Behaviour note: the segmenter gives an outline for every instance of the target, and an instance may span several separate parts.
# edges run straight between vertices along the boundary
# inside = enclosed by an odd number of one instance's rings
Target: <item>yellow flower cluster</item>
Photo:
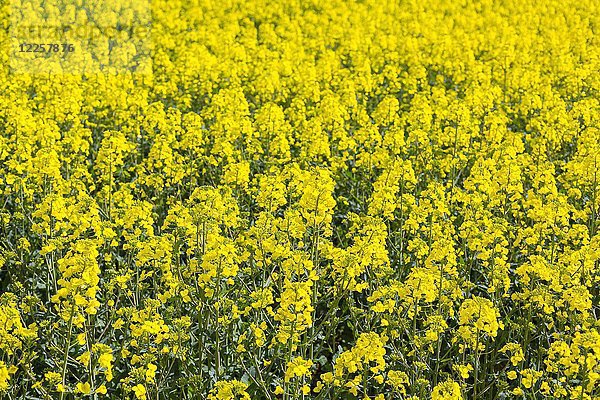
[[[404,1],[350,0],[189,0],[116,1],[0,0],[0,395],[0,399],[153,399],[378,400],[536,398],[600,400],[600,55],[600,5],[597,0],[408,0]],[[39,39],[67,45],[64,51],[23,52],[25,39],[32,47]]]
[[[377,374],[373,377],[379,383],[383,383],[383,377],[379,374],[385,369],[386,363],[384,357],[386,353],[384,346],[386,341],[386,337],[381,337],[377,334],[372,332],[361,334],[353,348],[341,353],[335,362],[333,374],[328,372],[322,376],[324,382],[333,384],[335,386],[344,386],[348,388],[350,393],[356,396],[358,393],[360,383],[364,385],[363,390],[367,392],[368,379],[367,375],[369,371],[373,374]],[[376,364],[371,366],[372,363]]]

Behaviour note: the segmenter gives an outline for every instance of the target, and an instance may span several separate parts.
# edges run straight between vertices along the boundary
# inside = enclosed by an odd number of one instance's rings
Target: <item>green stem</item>
[[[64,400],[64,393],[65,395],[64,389],[67,369],[68,357],[71,341],[73,322],[75,306],[75,303],[73,303],[71,309],[70,317],[69,322],[69,332],[67,337],[67,341],[63,363],[62,376],[61,382],[63,387],[63,391],[62,391],[60,396],[60,400]]]

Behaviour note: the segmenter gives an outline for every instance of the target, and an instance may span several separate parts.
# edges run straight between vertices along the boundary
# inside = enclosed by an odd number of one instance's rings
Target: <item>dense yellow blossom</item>
[[[600,5],[597,0],[471,0],[467,1],[287,0],[126,0],[122,1],[0,0],[0,398],[15,399],[281,399],[538,399],[598,400],[600,393],[600,63]]]

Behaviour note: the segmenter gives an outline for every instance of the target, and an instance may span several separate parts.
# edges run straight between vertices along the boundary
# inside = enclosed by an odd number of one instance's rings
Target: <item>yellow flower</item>
[[[155,377],[157,369],[157,366],[151,363],[150,362],[147,366],[147,369],[145,373],[145,377],[147,382],[154,382]]]
[[[79,382],[76,386],[76,390],[81,393],[85,395],[90,394],[91,392],[91,386],[89,382],[84,382],[86,383]]]
[[[111,369],[111,364],[113,360],[113,358],[112,354],[108,353],[102,353],[98,358],[98,364],[103,368],[107,369]]]
[[[474,296],[473,298],[465,300],[461,306],[459,312],[459,322],[460,324],[459,333],[461,337],[471,344],[477,343],[477,336],[486,334],[492,337],[496,337],[498,329],[503,329],[503,323],[498,321],[499,313],[490,300],[483,298]]]
[[[458,365],[457,368],[460,374],[461,378],[466,379],[470,378],[469,377],[470,372],[473,371],[473,366],[470,364],[466,364],[468,365]]]
[[[310,374],[310,369],[313,364],[311,360],[305,360],[301,357],[295,357],[292,361],[288,362],[285,373],[285,379],[286,383],[295,377],[301,377],[306,376]]]
[[[248,387],[248,385],[244,383],[237,380],[232,380],[230,381],[220,381],[216,382],[215,386],[211,392],[208,397],[209,400],[232,400],[236,399],[251,400],[246,390]]]
[[[77,335],[77,341],[79,345],[85,345],[86,341],[86,335],[85,333],[81,333]]]
[[[8,370],[7,366],[2,362],[0,362],[0,392],[8,390],[10,376]]]
[[[505,352],[503,353],[509,352],[511,353],[511,357],[510,359],[513,366],[517,366],[520,361],[524,360],[524,355],[523,351],[521,347],[518,343],[507,343],[501,350],[501,352]]]
[[[405,372],[393,370],[389,370],[387,376],[387,383],[394,388],[394,391],[398,391],[401,394],[406,394],[406,387],[405,385],[409,383],[409,377]]]
[[[107,393],[107,389],[105,385],[102,385],[96,389],[96,393],[100,394],[104,394],[103,395]]]
[[[140,384],[137,385],[132,388],[132,389],[137,399],[146,399],[146,389],[144,385]]]
[[[542,375],[542,372],[537,371],[530,369],[526,369],[522,371],[521,372],[522,379],[521,382],[522,384],[525,388],[530,389]]]
[[[376,332],[361,333],[353,348],[340,354],[336,361],[334,368],[334,374],[339,379],[347,373],[359,373],[367,369],[376,374],[384,370],[386,363],[384,359],[386,352],[384,345],[387,338],[379,336]],[[370,366],[372,362],[376,365]]]
[[[432,400],[459,400],[463,398],[462,395],[460,385],[452,380],[448,380],[435,386],[432,392]]]

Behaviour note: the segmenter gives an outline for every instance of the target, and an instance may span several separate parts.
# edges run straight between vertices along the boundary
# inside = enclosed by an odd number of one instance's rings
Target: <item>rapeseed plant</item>
[[[595,0],[353,1],[178,0],[77,2],[0,1],[0,262],[0,399],[311,399],[410,400],[521,398],[600,399],[600,174],[600,40],[600,7]],[[55,36],[36,38],[23,24],[40,27],[71,26],[82,29],[64,34],[74,47],[71,53],[20,51],[24,40],[55,40]]]

